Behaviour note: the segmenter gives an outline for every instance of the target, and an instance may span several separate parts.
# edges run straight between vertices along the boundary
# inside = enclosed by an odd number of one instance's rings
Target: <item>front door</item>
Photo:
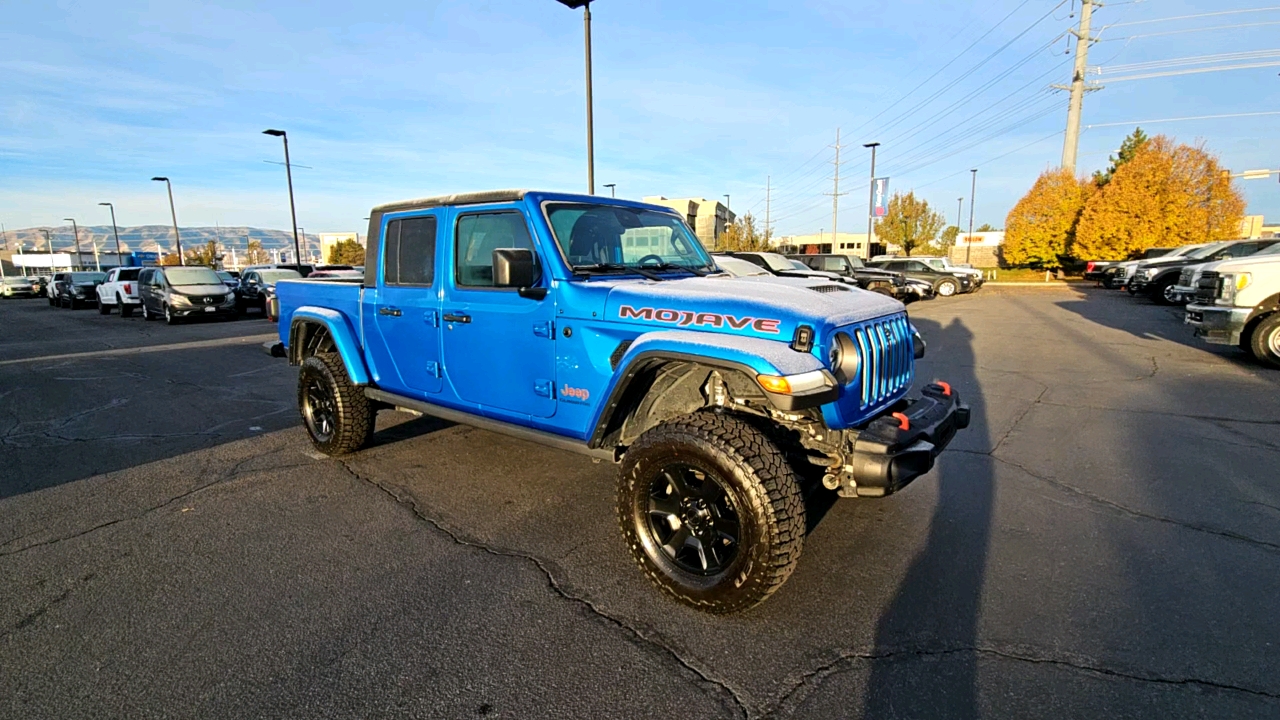
[[[538,417],[551,417],[555,412],[554,298],[549,295],[541,300],[521,297],[516,288],[493,287],[492,250],[506,248],[529,248],[538,256],[525,214],[510,206],[457,215],[451,246],[453,268],[442,308],[442,336],[445,370],[454,391],[462,400],[501,410]],[[543,276],[535,283],[545,288],[550,280]]]
[[[385,222],[383,237],[382,279],[375,291],[372,319],[379,339],[371,346],[379,386],[410,395],[439,392],[443,386],[440,352],[439,299],[436,287],[436,253],[438,225],[438,211],[407,216],[393,216]]]

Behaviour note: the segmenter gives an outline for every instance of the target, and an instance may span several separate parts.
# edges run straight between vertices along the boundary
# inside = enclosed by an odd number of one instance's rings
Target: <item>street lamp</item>
[[[615,188],[616,190],[616,183],[610,183],[602,185],[610,189],[611,197],[616,197]]]
[[[586,98],[587,132],[588,190],[589,194],[594,195],[594,170],[592,81],[591,58],[591,17],[589,5],[591,0],[556,0],[570,9],[584,8],[584,16]]]
[[[114,207],[112,203],[108,202],[100,202],[99,206],[107,206],[110,208],[112,220],[113,230],[117,252],[117,263],[123,266],[123,261],[120,243],[118,235],[118,230],[114,213]]]
[[[974,212],[974,200],[976,196],[976,177],[979,169],[971,169],[972,178],[971,197],[971,208],[969,228],[969,232],[966,245],[966,266],[970,261],[971,251],[973,236]]]
[[[724,194],[723,197],[725,197],[726,201],[726,208],[727,210],[731,210],[730,199],[730,194]]]
[[[178,224],[176,217],[176,211],[173,199],[171,183],[168,177],[153,177],[151,181],[165,182],[167,187],[169,200],[171,208],[171,214],[175,235],[175,241],[178,257],[179,265],[185,265],[180,240],[180,236]]]
[[[75,240],[76,257],[73,265],[73,269],[80,263],[81,257],[80,244],[78,234],[78,227],[74,218],[64,218],[64,221],[70,221],[73,225],[73,232]]]
[[[862,147],[871,149],[871,162],[870,177],[871,181],[869,191],[868,220],[868,250],[869,256],[874,237],[873,233],[874,213],[875,173],[876,155],[877,149],[880,145],[880,142],[865,143]]]
[[[288,186],[290,202],[291,216],[295,246],[295,257],[300,258],[300,245],[298,237],[298,229],[297,225],[295,204],[291,176],[291,168],[286,131],[275,129],[268,129],[263,131],[263,134],[282,138],[283,142]],[[301,263],[299,259],[295,261]]]

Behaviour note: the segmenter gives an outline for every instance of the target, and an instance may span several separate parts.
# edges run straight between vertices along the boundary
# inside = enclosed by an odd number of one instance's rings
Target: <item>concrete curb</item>
[[[1001,287],[1060,287],[1087,286],[1086,282],[1051,281],[1047,282],[1042,281],[1034,282],[1009,282],[989,281],[984,284],[984,287],[990,286]]]

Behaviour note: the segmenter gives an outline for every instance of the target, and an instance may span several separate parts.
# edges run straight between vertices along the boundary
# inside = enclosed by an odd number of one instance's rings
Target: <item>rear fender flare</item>
[[[295,342],[303,325],[312,324],[323,326],[328,332],[353,384],[358,385],[369,385],[369,377],[363,359],[355,330],[345,316],[332,309],[310,306],[303,306],[295,309],[291,319],[288,345],[290,362],[298,365],[305,359],[301,355],[304,349]]]
[[[812,354],[795,351],[782,341],[700,332],[672,330],[647,333],[635,339],[617,364],[617,368],[605,394],[606,400],[597,410],[593,420],[589,447],[600,448],[617,413],[628,409],[620,407],[630,384],[641,372],[667,362],[688,362],[740,372],[753,379],[758,375],[793,375],[825,369],[824,365]],[[790,399],[761,391],[782,410]]]

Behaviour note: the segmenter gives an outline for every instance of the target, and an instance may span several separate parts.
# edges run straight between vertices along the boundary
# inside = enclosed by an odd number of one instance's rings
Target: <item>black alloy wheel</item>
[[[329,384],[323,377],[312,375],[303,378],[301,413],[311,435],[317,443],[324,444],[332,440],[337,423],[337,404]]]
[[[686,572],[703,575],[715,575],[728,567],[737,554],[741,530],[737,509],[723,482],[713,473],[679,462],[658,469],[650,483],[648,515],[649,527],[665,556]]]

